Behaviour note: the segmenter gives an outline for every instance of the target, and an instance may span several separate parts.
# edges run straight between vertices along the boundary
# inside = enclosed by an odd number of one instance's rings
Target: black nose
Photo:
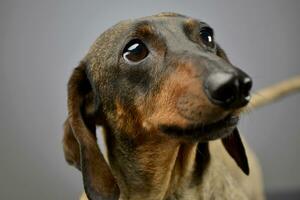
[[[219,105],[225,108],[239,108],[245,106],[249,102],[250,98],[250,91],[252,87],[252,80],[248,75],[241,71],[236,74],[227,72],[216,72],[209,75],[205,81],[204,85],[205,91],[208,97],[213,104]]]

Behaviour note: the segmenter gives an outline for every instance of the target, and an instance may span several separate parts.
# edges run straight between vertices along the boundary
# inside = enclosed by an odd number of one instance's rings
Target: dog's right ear
[[[89,199],[94,200],[114,200],[119,198],[119,189],[115,179],[98,146],[96,140],[96,115],[97,115],[94,103],[95,96],[92,85],[88,77],[86,64],[82,61],[79,66],[74,70],[68,83],[68,117],[65,123],[65,138],[67,133],[70,140],[71,135],[75,136],[77,142],[78,142],[80,154],[80,163],[78,167],[82,172],[85,191]],[[66,140],[64,137],[64,143]],[[75,151],[76,147],[74,147]]]

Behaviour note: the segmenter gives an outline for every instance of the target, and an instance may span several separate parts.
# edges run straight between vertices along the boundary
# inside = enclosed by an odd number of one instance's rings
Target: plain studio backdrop
[[[300,73],[299,53],[300,43],[300,15],[300,0],[263,0],[241,1],[235,0],[225,1],[205,0],[185,1],[102,1],[96,0],[86,1],[74,0],[70,1],[52,0],[1,0],[0,5],[0,159],[0,199],[16,200],[21,199],[35,199],[54,200],[77,199],[83,189],[81,175],[76,169],[67,165],[64,159],[61,141],[63,133],[62,124],[66,117],[66,84],[72,70],[79,62],[95,39],[106,29],[121,20],[155,14],[164,11],[173,11],[204,20],[215,29],[216,39],[226,51],[234,64],[244,70],[253,77],[255,90],[283,80]],[[263,170],[266,190],[272,199],[279,198],[279,193],[292,195],[300,195],[300,130],[299,126],[300,102],[300,95],[297,94],[282,101],[244,115],[241,120],[239,127],[260,159]]]

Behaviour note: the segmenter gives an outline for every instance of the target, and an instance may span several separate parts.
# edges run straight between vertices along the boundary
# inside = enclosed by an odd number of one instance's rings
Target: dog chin
[[[224,118],[216,122],[209,124],[200,124],[202,123],[195,124],[191,124],[186,127],[181,127],[174,125],[161,125],[159,126],[161,131],[170,136],[183,139],[201,142],[206,142],[211,140],[215,140],[221,138],[223,138],[229,135],[233,132],[237,125],[239,120],[239,117],[234,115],[229,115]]]

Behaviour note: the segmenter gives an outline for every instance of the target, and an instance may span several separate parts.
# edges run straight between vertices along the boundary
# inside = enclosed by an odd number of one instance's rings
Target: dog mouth
[[[188,140],[203,141],[215,140],[221,138],[223,138],[231,134],[236,127],[238,123],[239,119],[239,116],[234,115],[230,114],[231,115],[228,115],[222,119],[213,123],[207,124],[199,123],[195,124],[191,124],[186,127],[181,127],[174,125],[160,125],[159,128],[161,131],[173,137],[188,139]]]

